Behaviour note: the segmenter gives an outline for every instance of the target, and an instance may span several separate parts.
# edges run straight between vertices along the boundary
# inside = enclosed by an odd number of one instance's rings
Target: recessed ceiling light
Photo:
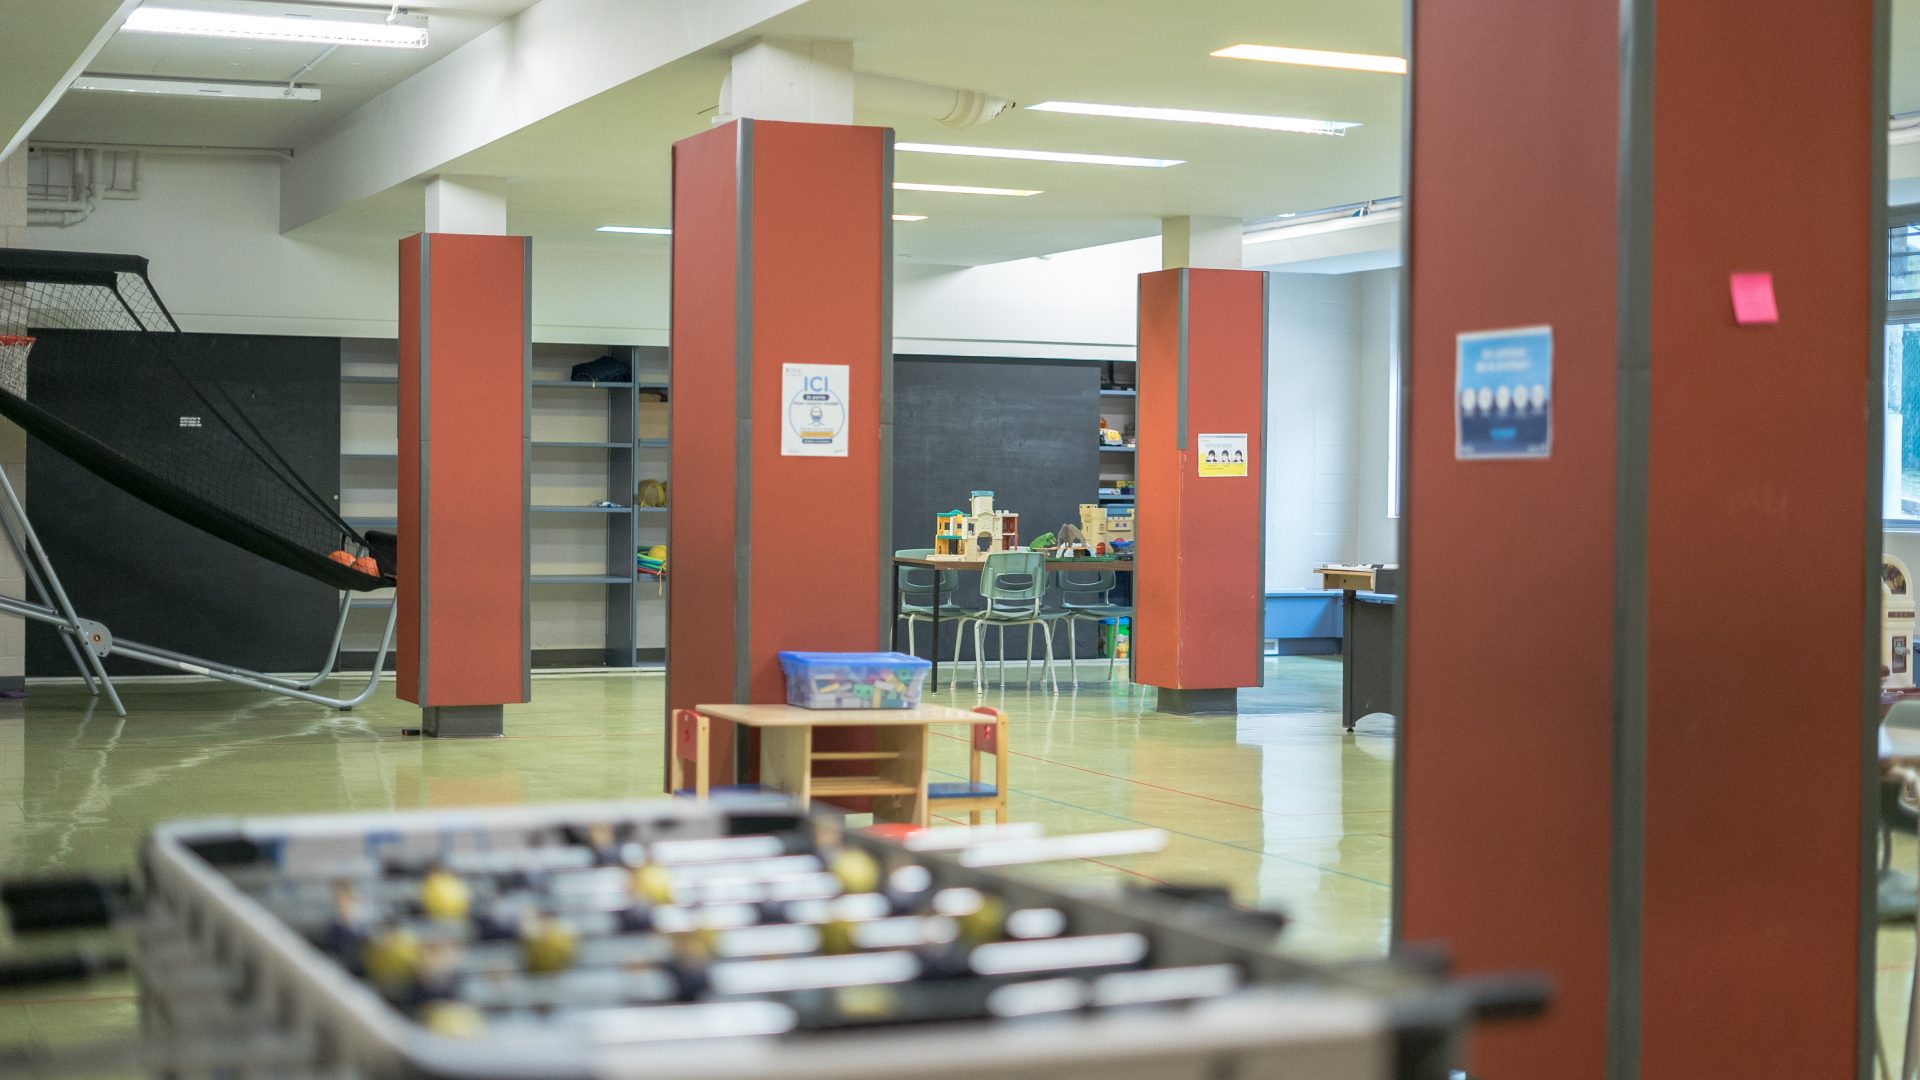
[[[671,228],[610,225],[604,225],[597,228],[596,232],[627,234],[656,235],[671,235]]]
[[[1210,56],[1286,64],[1405,75],[1408,69],[1407,60],[1402,57],[1241,43],[1212,52]]]
[[[321,101],[321,90],[310,87],[292,87],[278,83],[215,82],[155,78],[82,75],[70,83],[70,89],[81,91],[98,91],[186,97],[266,100]]]
[[[1183,160],[1080,153],[905,142],[895,144],[896,151],[907,152],[1072,163],[1161,168],[1182,164]]]
[[[892,214],[892,220],[898,222],[907,222],[922,221],[927,219],[927,215],[903,214]]]
[[[897,182],[892,185],[894,189],[926,192],[1001,196],[1026,197],[1042,194],[1037,190],[1013,189],[990,187]]]
[[[1095,116],[1173,121],[1324,135],[1343,135],[1346,129],[1361,126],[1352,122],[1327,121],[1292,117],[1155,107],[1131,106],[1073,102],[1048,101],[1025,107],[1029,110]]]
[[[428,46],[427,17],[295,4],[276,4],[265,10],[227,0],[187,0],[179,4],[146,5],[133,10],[121,27],[128,32],[310,43],[332,45],[419,49]]]

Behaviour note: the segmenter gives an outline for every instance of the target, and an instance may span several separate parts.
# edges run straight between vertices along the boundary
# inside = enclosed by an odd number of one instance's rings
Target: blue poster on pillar
[[[1551,326],[1528,327],[1457,334],[1456,369],[1456,457],[1460,459],[1544,459],[1550,456],[1553,400]]]

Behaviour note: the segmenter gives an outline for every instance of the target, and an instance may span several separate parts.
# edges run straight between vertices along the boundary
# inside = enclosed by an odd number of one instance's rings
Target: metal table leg
[[[939,585],[941,579],[938,568],[935,568],[934,602],[932,606],[930,639],[931,643],[930,655],[932,692],[937,693],[941,690],[940,675],[941,638],[942,606]]]
[[[897,652],[899,648],[900,625],[902,612],[901,607],[900,566],[895,562],[891,567],[892,586],[891,597],[890,650]]]
[[[1354,689],[1354,636],[1353,627],[1356,592],[1350,588],[1342,591],[1342,642],[1341,647],[1342,669],[1342,701],[1341,718],[1343,729],[1348,732],[1354,731],[1358,718],[1355,714]]]

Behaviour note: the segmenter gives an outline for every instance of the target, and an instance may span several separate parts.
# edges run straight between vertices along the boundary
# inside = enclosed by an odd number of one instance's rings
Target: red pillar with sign
[[[872,651],[883,641],[884,582],[891,569],[886,495],[890,470],[891,276],[891,131],[883,128],[740,119],[674,145],[670,549],[673,570],[668,603],[668,709],[714,703],[783,701],[785,690],[776,655],[783,650]],[[731,724],[712,724],[712,781],[727,784],[754,769],[750,746],[737,748]],[[838,749],[830,734],[821,733],[819,749]],[[845,732],[850,745],[866,733]]]
[[[1159,688],[1158,709],[1185,713],[1232,713],[1239,688],[1261,685],[1264,630],[1264,558],[1266,274],[1247,270],[1180,268],[1144,274],[1139,281],[1137,546],[1135,660],[1137,681]]]
[[[1881,313],[1886,265],[1884,7],[1873,0],[1567,0],[1467,0],[1416,7],[1413,25],[1404,564],[1405,659],[1395,877],[1399,939],[1444,944],[1465,972],[1538,971],[1551,978],[1555,1003],[1545,1018],[1479,1032],[1467,1071],[1486,1077],[1864,1076],[1871,1066],[1873,729],[1875,717]],[[1484,453],[1470,441],[1482,401],[1462,397],[1489,331],[1551,327],[1551,448],[1546,458]]]

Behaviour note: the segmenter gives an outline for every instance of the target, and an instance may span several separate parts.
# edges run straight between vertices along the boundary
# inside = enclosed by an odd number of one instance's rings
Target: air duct
[[[1015,104],[1011,100],[976,90],[947,87],[877,74],[855,73],[855,101],[865,107],[878,111],[932,118],[950,127],[965,128],[992,120]]]
[[[965,128],[989,121],[1016,104],[1009,99],[975,90],[942,86],[878,74],[853,73],[856,105],[876,111],[934,119],[950,127]],[[713,123],[719,125],[734,120],[730,73],[723,79]]]

